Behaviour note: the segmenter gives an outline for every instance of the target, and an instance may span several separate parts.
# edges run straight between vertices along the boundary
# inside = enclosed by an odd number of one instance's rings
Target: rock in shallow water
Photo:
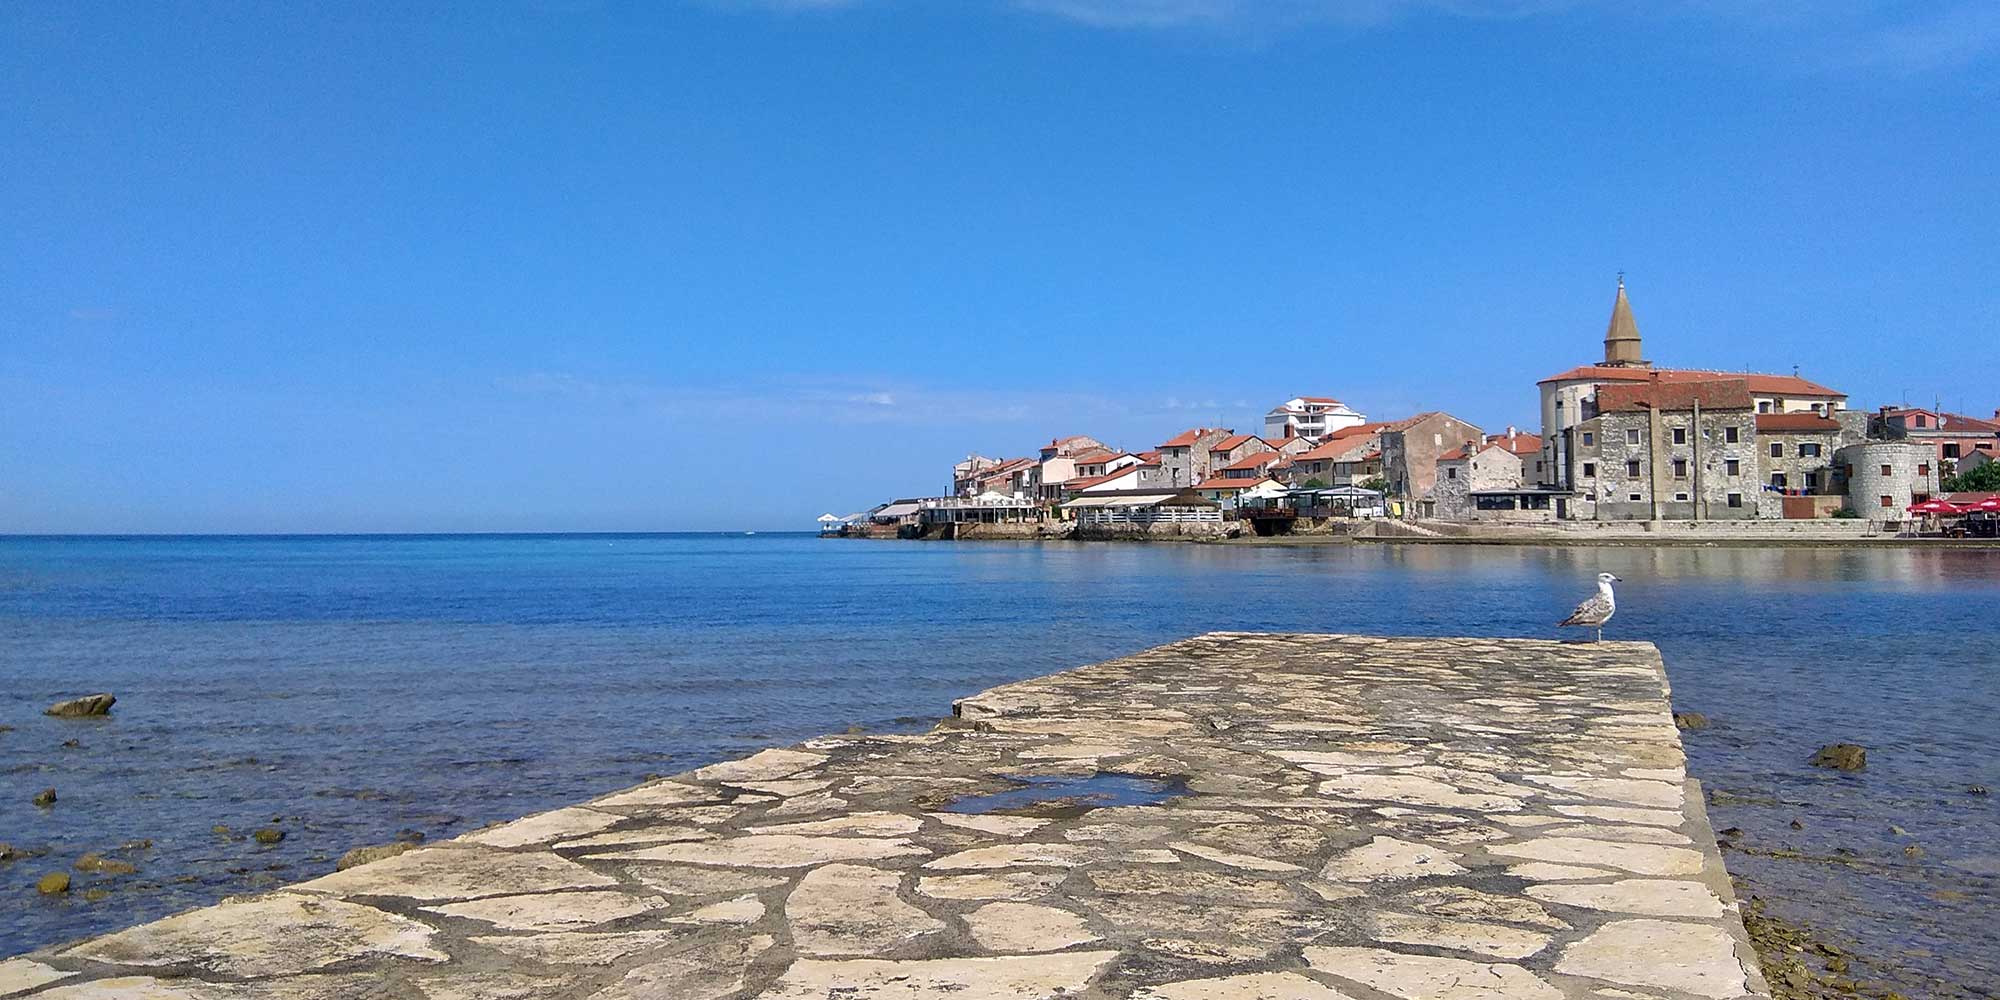
[[[255,830],[253,837],[256,842],[262,844],[275,844],[281,842],[285,837],[284,831],[271,827]]]
[[[74,718],[107,715],[117,698],[109,693],[97,693],[74,699],[56,702],[44,711],[46,715],[63,718]]]
[[[416,848],[420,844],[404,841],[356,848],[343,854],[336,863],[336,871],[343,871],[378,860],[394,857]]]
[[[1684,730],[1699,730],[1709,728],[1710,720],[1700,712],[1673,712],[1673,720],[1677,729]]]
[[[52,788],[46,788],[35,795],[32,801],[35,806],[45,808],[52,806],[57,800],[56,790]]]
[[[67,892],[70,887],[70,877],[67,873],[57,872],[52,872],[43,876],[37,883],[37,890],[43,894],[58,894]]]
[[[1866,765],[1866,752],[1864,748],[1853,744],[1843,743],[1824,745],[1812,757],[1809,762],[1812,766],[1847,771],[1862,770]]]

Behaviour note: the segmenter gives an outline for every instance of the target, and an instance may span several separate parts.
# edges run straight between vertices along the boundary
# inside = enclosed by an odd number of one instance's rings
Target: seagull
[[[1558,623],[1558,627],[1571,626],[1593,627],[1596,633],[1596,641],[1601,642],[1603,625],[1615,615],[1616,605],[1612,584],[1623,580],[1610,573],[1604,572],[1597,575],[1598,593],[1579,604],[1569,617]]]

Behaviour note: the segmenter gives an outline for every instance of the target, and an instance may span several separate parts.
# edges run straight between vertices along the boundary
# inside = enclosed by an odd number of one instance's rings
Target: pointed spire
[[[1604,364],[1608,366],[1625,367],[1638,367],[1649,366],[1641,357],[1641,338],[1625,291],[1623,272],[1619,272],[1617,291],[1611,316],[1604,342],[1605,349]]]

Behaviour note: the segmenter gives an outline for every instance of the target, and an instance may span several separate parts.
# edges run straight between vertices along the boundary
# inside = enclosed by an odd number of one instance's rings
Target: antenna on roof
[[[1797,363],[1793,365],[1793,375],[1795,378],[1800,376],[1800,367]]]

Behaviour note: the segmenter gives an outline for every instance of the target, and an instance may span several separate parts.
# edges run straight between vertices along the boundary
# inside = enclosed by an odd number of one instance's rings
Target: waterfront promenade
[[[1732,997],[1765,993],[1667,709],[1663,665],[1650,644],[1215,633],[964,699],[955,717],[925,735],[841,735],[726,762],[302,883],[0,964],[0,994],[58,998],[698,998],[702,999],[1140,997],[1150,1000]]]

